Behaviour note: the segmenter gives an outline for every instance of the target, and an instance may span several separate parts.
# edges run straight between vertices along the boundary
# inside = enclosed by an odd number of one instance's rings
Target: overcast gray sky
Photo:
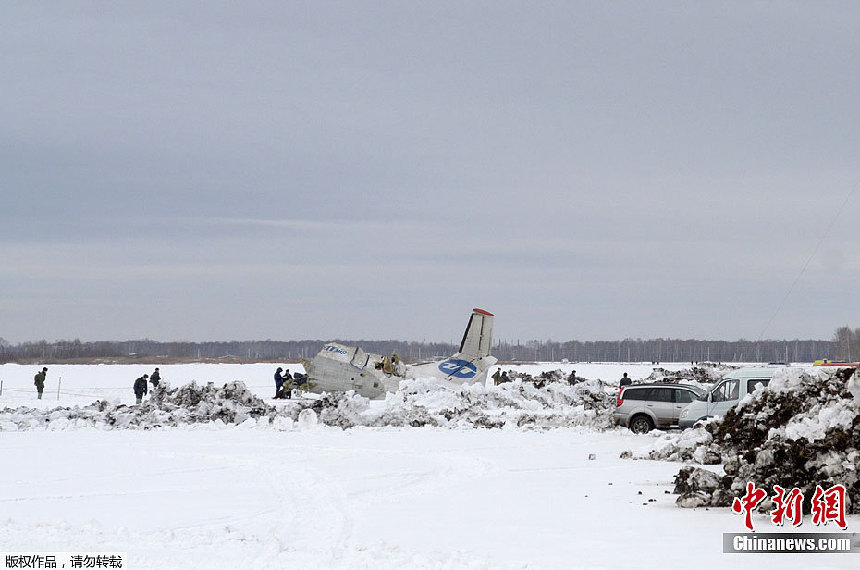
[[[829,338],[838,325],[860,326],[858,234],[860,163],[860,4],[854,2],[310,2],[258,1],[36,2],[6,0],[0,7],[0,334],[12,342],[43,339],[192,340],[347,338],[458,341],[473,306],[495,312],[497,339],[744,338]]]

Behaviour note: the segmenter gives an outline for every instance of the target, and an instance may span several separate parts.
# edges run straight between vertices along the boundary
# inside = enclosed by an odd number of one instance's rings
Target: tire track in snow
[[[347,548],[352,532],[353,521],[349,513],[346,494],[339,483],[321,471],[310,466],[303,451],[257,440],[241,456],[224,455],[222,451],[198,451],[194,454],[202,460],[223,462],[225,468],[239,468],[245,472],[253,472],[257,477],[255,484],[263,483],[271,493],[271,508],[257,511],[255,518],[246,514],[227,520],[220,519],[212,522],[219,525],[227,523],[237,527],[246,538],[268,546],[260,555],[269,558],[276,557],[281,552],[316,548],[320,549]],[[182,528],[201,528],[206,526],[206,520]]]

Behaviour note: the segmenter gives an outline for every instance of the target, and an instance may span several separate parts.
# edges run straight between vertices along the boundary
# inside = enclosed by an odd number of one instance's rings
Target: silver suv
[[[691,385],[670,383],[656,383],[632,384],[620,387],[616,402],[616,407],[613,413],[613,419],[617,425],[625,426],[635,433],[646,433],[655,428],[665,428],[678,426],[681,411],[689,404],[695,400],[704,397],[705,391]]]

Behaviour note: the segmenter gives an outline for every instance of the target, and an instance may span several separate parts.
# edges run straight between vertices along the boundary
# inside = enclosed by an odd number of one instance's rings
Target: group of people
[[[492,376],[494,381],[494,385],[498,385],[504,383],[510,382],[511,380],[509,376],[507,371],[503,371],[499,367]]]
[[[300,388],[308,382],[306,376],[300,373],[291,374],[288,368],[283,375],[284,369],[278,366],[274,375],[275,385],[276,390],[274,399],[292,399],[292,392],[294,388]]]
[[[275,399],[291,399],[293,388],[298,388],[306,383],[306,377],[300,373],[296,373],[294,377],[290,372],[288,368],[283,375],[284,369],[278,366],[274,376],[276,390]],[[160,372],[157,366],[151,375],[145,374],[135,380],[133,385],[133,389],[136,399],[136,404],[141,404],[143,399],[149,392],[149,388],[148,383],[151,383],[153,390],[158,387],[161,380]],[[44,367],[34,376],[34,383],[37,391],[38,399],[42,399],[48,368]]]
[[[274,399],[291,399],[293,388],[300,388],[306,381],[306,377],[300,373],[296,373],[295,378],[288,369],[284,372],[283,367],[278,367],[274,375],[275,385],[276,390]],[[161,379],[159,369],[157,366],[151,375],[145,374],[135,380],[133,387],[137,405],[141,403],[143,398],[148,392],[148,382],[152,383],[152,389],[158,388]],[[37,389],[38,399],[42,399],[48,367],[45,367],[34,376],[34,383]],[[507,371],[503,371],[499,367],[492,376],[495,385],[497,385],[511,381]],[[629,385],[632,381],[625,372],[620,382],[621,386]],[[568,377],[568,382],[571,386],[578,381],[574,370]]]
[[[161,380],[159,369],[157,366],[151,376],[146,374],[145,374],[135,380],[133,388],[136,398],[136,403],[140,404],[143,398],[148,392],[148,385],[147,381],[151,382],[153,390],[158,387]]]
[[[497,385],[511,381],[507,371],[503,371],[499,367],[492,376],[495,385]],[[576,376],[576,372],[574,369],[567,378],[568,384],[572,386],[581,380]],[[629,385],[632,381],[625,372],[620,382],[621,386]]]
[[[159,384],[161,380],[159,368],[157,366],[151,376],[146,374],[136,379],[133,385],[133,390],[136,397],[136,403],[139,404],[142,402],[142,398],[148,393],[148,382],[152,382],[152,388],[155,389]],[[43,367],[34,377],[34,382],[37,392],[37,397],[41,400],[43,396],[44,388],[48,370],[48,367]]]
[[[285,374],[282,374],[283,370],[283,367],[278,367],[274,375],[275,384],[276,390],[274,399],[290,399],[292,394],[292,384],[293,378],[288,368]]]
[[[404,376],[405,368],[398,354],[394,352],[391,357],[385,356],[382,357],[381,361],[375,364],[375,368],[378,370],[382,370],[385,374],[389,375],[393,374],[397,376]]]

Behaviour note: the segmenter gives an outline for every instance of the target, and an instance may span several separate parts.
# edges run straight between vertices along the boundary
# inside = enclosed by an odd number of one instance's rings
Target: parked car
[[[646,433],[655,428],[667,428],[677,426],[681,411],[692,402],[705,395],[705,391],[692,385],[661,382],[663,383],[654,383],[632,384],[620,387],[613,416],[614,423],[627,427],[635,433]]]
[[[785,368],[785,366],[776,366],[742,368],[729,373],[708,392],[685,408],[681,413],[679,424],[681,428],[692,427],[696,422],[709,417],[724,415],[728,410],[736,406],[743,397],[757,389],[766,387],[778,369]]]

